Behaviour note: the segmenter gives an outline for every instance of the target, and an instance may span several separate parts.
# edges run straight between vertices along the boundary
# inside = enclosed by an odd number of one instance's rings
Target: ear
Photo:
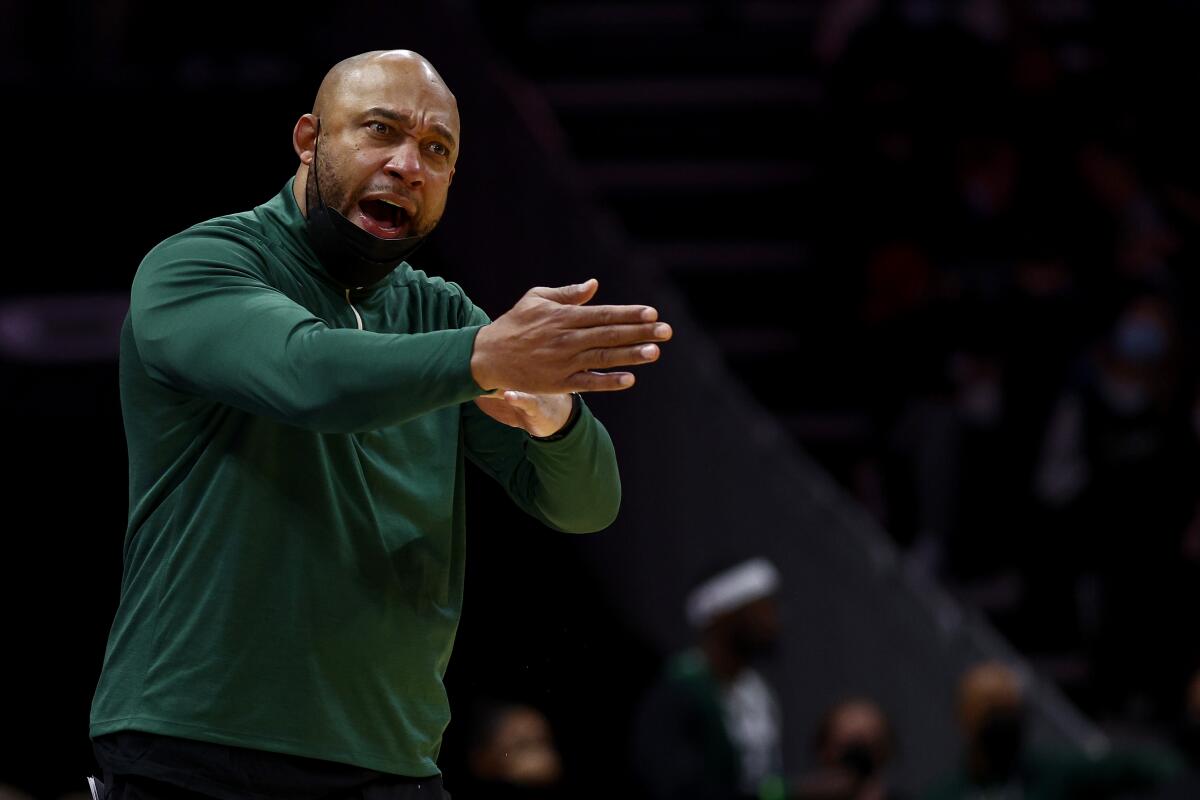
[[[455,172],[455,168],[452,167],[449,172],[448,177],[447,184],[448,186],[452,184]]]
[[[311,112],[299,118],[293,130],[293,147],[301,162],[306,165],[311,165],[315,149],[317,134],[317,119]]]

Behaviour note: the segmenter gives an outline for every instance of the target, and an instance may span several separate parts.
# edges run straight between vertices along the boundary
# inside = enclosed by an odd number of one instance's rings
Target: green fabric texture
[[[673,657],[667,666],[667,680],[683,695],[689,698],[697,712],[698,737],[703,743],[704,758],[703,763],[707,782],[716,785],[734,787],[738,785],[741,769],[737,752],[727,734],[723,713],[720,703],[720,686],[705,657],[698,648],[689,648]]]
[[[346,294],[322,267],[311,247],[290,181],[274,199],[250,211],[209,220],[165,240],[150,252],[136,271],[120,344],[119,382],[129,457],[129,505],[121,595],[92,708],[91,736],[131,729],[336,761],[412,777],[432,776],[450,709],[442,682],[463,605],[465,457],[499,482],[521,508],[553,529],[592,532],[610,525],[620,504],[620,482],[611,439],[585,405],[577,425],[560,441],[541,443],[484,415],[471,400],[483,393],[468,368],[476,331],[489,321],[457,285],[402,265],[378,284]]]

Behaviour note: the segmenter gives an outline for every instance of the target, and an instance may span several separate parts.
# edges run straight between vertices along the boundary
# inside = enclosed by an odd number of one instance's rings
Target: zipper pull
[[[350,297],[350,288],[345,288],[345,294],[347,302],[354,314],[356,318],[358,330],[364,330],[363,321],[361,316],[353,304]]]

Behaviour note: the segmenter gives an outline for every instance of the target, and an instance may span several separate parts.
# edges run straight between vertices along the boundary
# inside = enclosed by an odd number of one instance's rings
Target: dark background
[[[621,454],[627,504],[617,527],[598,537],[566,537],[532,527],[478,473],[471,476],[466,610],[448,680],[455,712],[443,760],[453,790],[468,708],[484,696],[528,701],[548,713],[579,796],[627,796],[626,739],[631,712],[667,652],[688,641],[679,612],[684,587],[715,555],[769,552],[789,579],[789,659],[773,671],[789,712],[789,763],[807,765],[806,741],[820,707],[852,689],[882,696],[907,738],[905,778],[915,788],[954,763],[952,679],[972,658],[1000,653],[1029,666],[1046,688],[1037,702],[1057,738],[1078,743],[1091,729],[1076,708],[1111,735],[1165,741],[1177,716],[1184,679],[1197,667],[1196,605],[1200,549],[1196,297],[1200,204],[1194,122],[1197,12],[1189,2],[621,2],[600,3],[298,4],[0,3],[7,272],[0,308],[0,402],[8,422],[2,604],[5,611],[4,735],[0,779],[46,798],[74,789],[91,766],[86,717],[118,591],[127,481],[116,379],[116,338],[133,271],[150,246],[193,222],[265,202],[295,169],[289,131],[333,62],[369,48],[411,47],[430,57],[459,97],[465,142],[445,223],[413,263],[457,281],[495,317],[530,286],[601,277],[605,301],[655,302],[680,335],[630,396],[595,399]],[[1049,478],[1064,399],[1087,409],[1075,458],[1089,477],[1069,491]],[[1145,405],[1117,414],[1104,400],[1112,384],[1141,388]],[[894,671],[867,656],[894,652]]]

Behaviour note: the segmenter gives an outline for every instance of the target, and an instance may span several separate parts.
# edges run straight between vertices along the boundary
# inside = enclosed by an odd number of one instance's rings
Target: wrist
[[[566,437],[575,426],[582,412],[582,399],[578,393],[573,392],[570,394],[571,402],[571,408],[565,421],[559,429],[553,433],[547,436],[536,436],[530,433],[530,438],[539,442],[551,442],[558,441]]]
[[[499,385],[495,380],[490,369],[490,360],[487,354],[487,334],[488,325],[484,325],[477,330],[474,340],[469,365],[470,374],[477,385],[486,392],[494,391]]]

